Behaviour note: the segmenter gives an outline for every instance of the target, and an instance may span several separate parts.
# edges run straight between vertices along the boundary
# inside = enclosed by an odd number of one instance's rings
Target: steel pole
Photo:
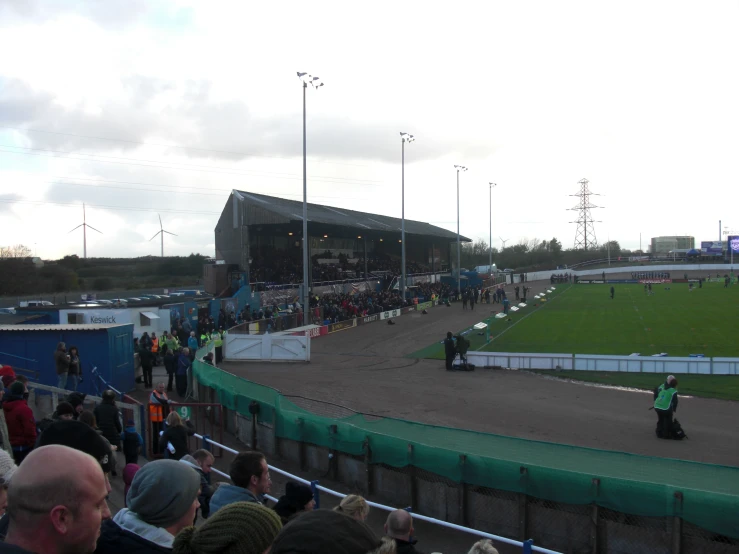
[[[490,206],[490,211],[489,218],[490,216],[489,245],[489,266],[488,271],[492,276],[492,192],[493,184],[489,185],[490,191],[490,200],[489,198]]]
[[[405,140],[403,137],[402,142],[402,164],[401,162],[402,170],[402,215],[401,238],[401,262],[402,266],[401,283],[401,293],[403,301],[405,300],[406,296],[406,255],[405,232],[404,205],[404,148]]]
[[[461,259],[460,236],[460,227],[459,204],[459,169],[457,169],[457,270],[458,276],[457,281],[457,285],[458,299],[461,295]]]
[[[309,290],[309,271],[308,240],[307,209],[307,162],[306,139],[306,97],[307,83],[303,83],[303,284],[304,288],[303,299],[303,324],[306,325],[311,321],[310,315]]]

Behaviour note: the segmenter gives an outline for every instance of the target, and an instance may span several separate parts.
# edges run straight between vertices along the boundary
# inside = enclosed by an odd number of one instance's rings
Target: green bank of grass
[[[520,322],[531,317],[540,310],[546,309],[548,305],[563,301],[559,297],[564,295],[574,285],[564,284],[555,284],[552,292],[547,294],[545,301],[531,297],[527,299],[527,306],[515,312],[511,311],[509,317],[511,318],[496,319],[495,314],[502,312],[502,304],[477,304],[474,312],[479,315],[479,321],[487,323],[490,328],[490,335],[493,339],[506,333],[513,327]],[[465,329],[451,330],[456,334],[462,332],[470,343],[470,350],[483,350],[488,341],[487,333],[475,330],[471,326]],[[444,360],[443,336],[437,342],[429,345],[413,353],[408,357]],[[439,305],[435,310],[455,309],[462,310],[462,303],[454,303],[449,309]],[[515,296],[511,293],[510,299],[512,307],[518,304],[514,300]]]
[[[739,307],[739,286],[725,288],[720,283],[708,283],[690,292],[687,284],[653,285],[654,295],[646,296],[643,285],[633,284],[615,284],[615,299],[610,298],[610,285],[592,284],[574,285],[524,319],[525,310],[517,313],[510,328],[495,335],[491,343],[481,348],[487,351],[510,352],[628,355],[636,352],[646,356],[663,352],[671,356],[687,356],[691,354],[702,354],[706,356],[739,357],[739,342],[732,336]]]
[[[584,371],[550,371],[538,370],[537,373],[559,378],[647,390],[652,390],[660,385],[664,381],[665,375],[655,374]],[[719,375],[699,375],[677,374],[679,393],[686,395],[721,399],[726,400],[739,400],[739,376]]]

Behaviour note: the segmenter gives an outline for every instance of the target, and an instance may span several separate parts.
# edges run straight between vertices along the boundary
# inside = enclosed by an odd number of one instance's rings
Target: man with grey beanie
[[[128,507],[118,512],[113,520],[106,521],[103,525],[97,548],[96,554],[123,554],[133,552],[147,554],[171,552],[174,538],[185,527],[192,525],[199,504],[198,497],[200,486],[200,478],[196,471],[187,465],[173,460],[156,460],[145,465],[136,473],[126,498]]]

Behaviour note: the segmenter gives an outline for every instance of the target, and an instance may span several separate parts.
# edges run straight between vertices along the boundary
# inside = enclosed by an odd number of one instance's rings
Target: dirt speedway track
[[[446,372],[443,361],[414,359],[404,357],[435,341],[442,341],[447,331],[456,332],[483,319],[495,305],[479,304],[473,312],[462,310],[461,304],[430,308],[428,316],[414,313],[396,318],[394,326],[376,322],[313,339],[311,360],[309,364],[223,362],[224,370],[290,394],[341,404],[357,411],[433,424],[558,443],[735,466],[739,465],[739,403],[719,400],[681,397],[678,416],[690,439],[681,442],[659,440],[655,436],[656,415],[647,409],[653,404],[651,394],[589,386],[540,376],[521,371],[477,369],[473,372]],[[530,283],[533,293],[540,292],[548,283]],[[665,377],[655,374],[655,387]]]

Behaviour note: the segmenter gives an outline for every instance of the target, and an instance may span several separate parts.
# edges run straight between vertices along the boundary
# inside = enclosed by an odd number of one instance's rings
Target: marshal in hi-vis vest
[[[654,403],[654,409],[659,410],[665,411],[670,409],[674,395],[678,392],[676,388],[665,389],[664,384],[659,387],[658,391],[658,395]]]

